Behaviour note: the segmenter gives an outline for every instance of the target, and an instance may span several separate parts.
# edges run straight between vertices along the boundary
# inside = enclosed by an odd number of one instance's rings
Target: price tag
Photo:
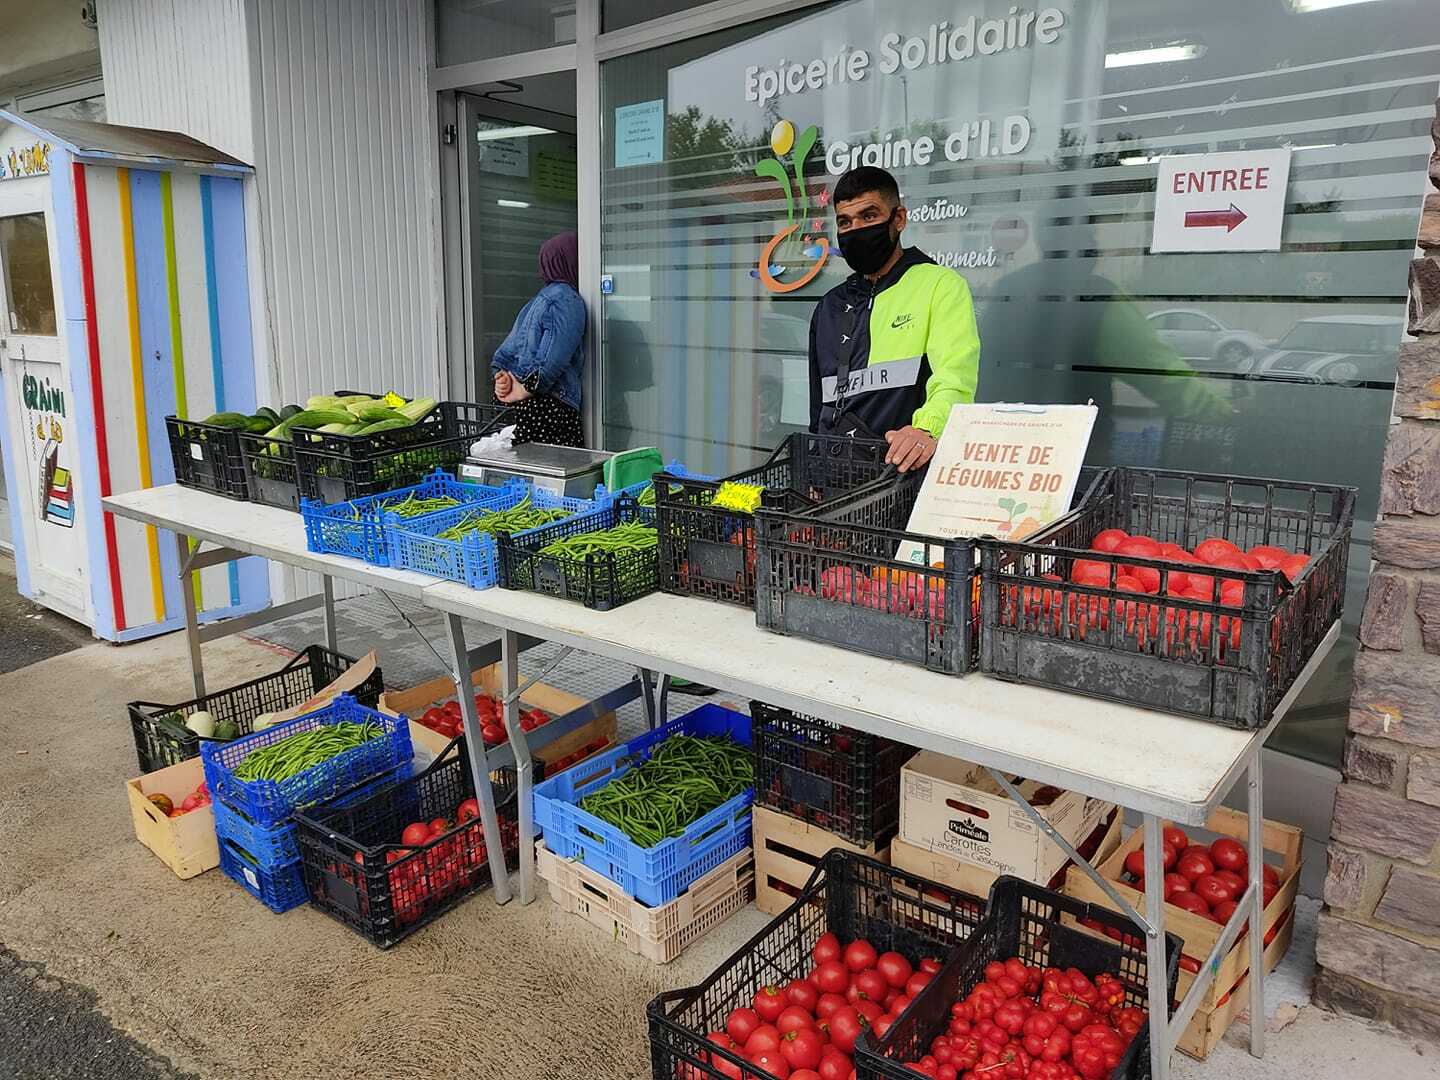
[[[203,452],[202,445],[196,441],[189,444],[190,456],[197,461],[203,461]]]
[[[245,867],[243,873],[246,879],[252,887],[258,890],[260,886],[257,876],[252,869]]]

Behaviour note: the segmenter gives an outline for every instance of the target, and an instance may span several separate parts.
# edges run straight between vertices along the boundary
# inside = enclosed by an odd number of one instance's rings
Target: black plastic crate
[[[209,712],[216,721],[234,720],[241,736],[252,734],[252,721],[257,715],[285,710],[303,704],[354,664],[355,659],[312,644],[273,673],[178,704],[133,701],[128,706],[141,775],[199,756],[203,740],[184,726],[186,716],[198,710]],[[382,672],[378,666],[352,694],[359,703],[374,708],[384,687]]]
[[[872,844],[883,847],[898,829],[901,768],[915,750],[903,744],[757,701],[750,702],[756,804],[808,822],[863,847]]]
[[[312,903],[383,950],[446,913],[468,897],[490,887],[492,879],[482,822],[478,816],[456,824],[457,809],[464,800],[475,798],[475,788],[463,736],[452,741],[422,772],[383,788],[372,795],[341,807],[326,803],[294,814],[304,878]],[[507,868],[517,868],[519,845],[516,789],[513,770],[492,776]],[[407,824],[429,822],[438,817],[445,817],[452,826],[440,837],[418,847],[406,847],[399,842]]]
[[[543,554],[541,549],[558,539],[606,529],[636,521],[653,527],[656,516],[654,508],[640,506],[632,495],[623,495],[612,505],[597,511],[582,513],[517,536],[503,535],[497,536],[501,586],[508,589],[530,591],[576,602],[604,612],[658,590],[656,549],[619,553],[599,553],[580,558]]]
[[[452,471],[466,459],[471,442],[503,428],[512,419],[509,406],[443,402],[413,426],[367,435],[346,436],[297,427],[291,434],[300,497],[331,505],[418,483],[438,467]]]
[[[749,1005],[756,991],[766,985],[784,986],[794,979],[804,979],[813,966],[812,949],[823,933],[833,932],[844,942],[866,937],[879,952],[898,951],[914,964],[926,957],[945,958],[981,924],[985,901],[851,852],[835,848],[824,857],[797,900],[723,964],[700,986],[663,993],[647,1006],[653,1080],[719,1078],[742,1074],[752,1080],[768,1080],[772,1075],[750,1064],[742,1055],[720,1049],[706,1039],[709,1032],[723,1030],[730,1010]],[[725,1072],[710,1063],[712,1056],[727,1063]]]
[[[298,512],[300,501],[293,442],[288,438],[277,438],[243,432],[239,440],[249,501]]]
[[[992,886],[985,918],[879,1041],[866,1032],[857,1040],[855,1061],[858,1080],[885,1078],[913,1080],[917,1074],[903,1063],[928,1055],[932,1040],[949,1028],[952,1004],[968,995],[983,979],[986,964],[1016,956],[1030,966],[1076,968],[1091,978],[1108,971],[1125,985],[1125,1006],[1147,1010],[1149,978],[1146,951],[1132,920],[1108,909],[1080,901],[1015,877],[1003,876]],[[1143,1080],[1151,1075],[1148,1024],[1132,1040],[1110,1080]],[[1166,972],[1167,1001],[1173,1002],[1182,944],[1175,934],[1166,934]],[[1122,941],[1111,941],[1077,925],[1082,919],[1099,928],[1110,927],[1122,933]]]
[[[1086,506],[1029,542],[982,541],[981,670],[999,677],[1195,717],[1250,731],[1264,726],[1343,609],[1356,489],[1265,479],[1117,467]],[[1204,538],[1221,537],[1244,549],[1268,544],[1311,556],[1308,566],[1293,584],[1277,570],[1204,569],[1210,600],[1169,596],[1172,574],[1188,573],[1188,564],[1089,550],[1094,536],[1113,527],[1189,549]],[[1159,594],[1124,593],[1113,586],[1122,566],[1149,568],[1159,574]],[[1107,568],[1109,585],[1082,585],[1071,580],[1076,560],[1090,560]],[[1239,605],[1220,600],[1223,580],[1243,582]]]
[[[715,481],[656,473],[655,487],[659,535],[660,589],[670,593],[696,596],[750,607],[754,604],[757,561],[754,515],[711,506],[715,494],[726,481],[764,486],[764,506],[794,510],[815,505],[874,480],[884,474],[887,442],[805,434],[789,435],[764,464]]]
[[[165,418],[176,484],[240,500],[247,499],[246,475],[240,444],[242,430],[170,416]]]

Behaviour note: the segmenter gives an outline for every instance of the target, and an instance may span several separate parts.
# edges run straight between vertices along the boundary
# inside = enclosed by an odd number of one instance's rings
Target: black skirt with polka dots
[[[515,405],[516,424],[513,440],[516,444],[532,442],[573,447],[584,447],[583,423],[579,410],[547,395],[536,393],[533,387],[526,385],[533,395]]]

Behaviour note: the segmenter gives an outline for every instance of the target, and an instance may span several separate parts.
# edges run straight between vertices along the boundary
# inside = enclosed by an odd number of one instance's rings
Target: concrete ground
[[[767,921],[751,907],[711,933],[672,965],[656,968],[547,902],[501,908],[479,895],[389,952],[381,952],[321,913],[305,908],[275,917],[216,870],[183,883],[135,840],[122,788],[136,764],[123,704],[130,699],[181,700],[190,695],[183,640],[177,635],[123,648],[94,644],[0,676],[0,942],[10,951],[0,955],[0,1077],[175,1077],[175,1070],[208,1078],[425,1077],[636,1079],[650,1076],[644,1006],[659,990],[695,984]],[[1270,1040],[1269,1056],[1257,1063],[1243,1051],[1243,1023],[1204,1065],[1177,1057],[1176,1078],[1338,1080],[1367,1075],[1440,1078],[1440,1052],[1304,1005]],[[218,688],[277,667],[274,647],[228,638],[205,647],[210,684]],[[1308,940],[1302,929],[1292,950],[1294,971],[1274,1000],[1304,1001]],[[33,995],[54,992],[83,1013],[92,1003],[115,1033],[85,1016],[50,1021],[57,1005]],[[28,1056],[4,1056],[18,1045]]]
[[[16,587],[14,557],[6,552],[0,552],[0,673],[9,672],[88,643],[94,640],[87,629],[20,596]]]

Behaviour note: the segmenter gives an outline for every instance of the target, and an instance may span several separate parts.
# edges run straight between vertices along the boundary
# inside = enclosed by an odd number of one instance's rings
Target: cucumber
[[[354,421],[352,415],[343,409],[331,408],[327,409],[308,409],[290,418],[287,422],[291,428],[319,428],[329,424],[338,424],[345,425]]]
[[[333,434],[346,434],[351,425],[336,423],[331,423],[316,429],[322,433]]]
[[[412,422],[409,417],[398,411],[383,405],[373,404],[364,408],[352,411],[357,419],[367,424],[372,424],[384,420],[403,420],[408,424]]]
[[[311,411],[342,408],[346,399],[333,395],[312,395],[306,402],[306,409]]]
[[[256,417],[264,417],[269,419],[271,426],[278,424],[281,418],[274,410],[268,407],[259,407],[253,415]]]
[[[376,434],[387,431],[411,427],[413,423],[407,419],[387,419],[366,425],[358,434],[364,436]]]
[[[432,398],[417,398],[399,407],[396,410],[413,422],[417,422],[438,406],[436,400]]]
[[[367,425],[366,424],[357,422],[346,426],[344,430],[339,433],[348,436],[359,435]]]
[[[249,420],[248,416],[235,412],[216,412],[200,423],[234,429],[246,428]]]
[[[253,434],[263,434],[269,431],[275,422],[270,418],[259,415],[249,417],[243,430]]]
[[[289,404],[280,409],[279,420],[284,421],[288,420],[304,411],[299,405]]]

